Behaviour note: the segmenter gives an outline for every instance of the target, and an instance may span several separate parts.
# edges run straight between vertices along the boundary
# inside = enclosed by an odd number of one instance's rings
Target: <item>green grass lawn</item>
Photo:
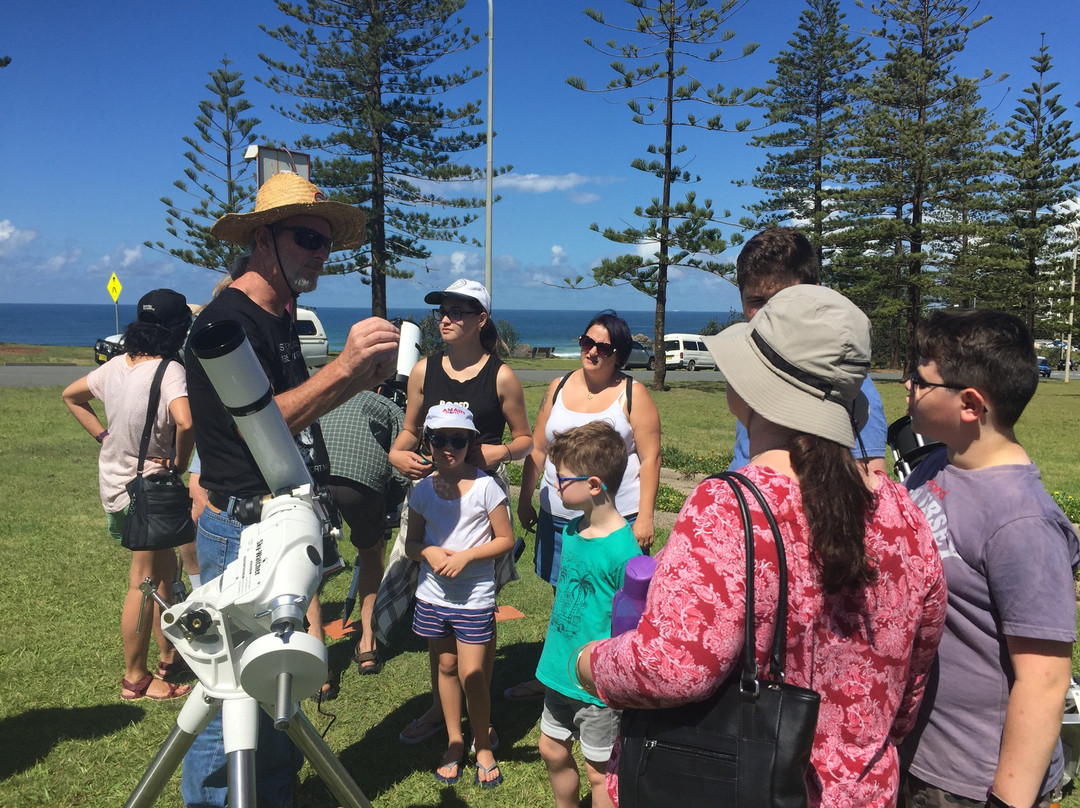
[[[119,701],[119,680],[122,672],[119,612],[126,585],[129,555],[108,537],[97,491],[97,447],[62,406],[59,389],[0,389],[0,468],[4,497],[0,520],[5,549],[0,578],[0,806],[114,806],[123,804],[172,726],[179,705]],[[404,724],[425,709],[428,697],[427,654],[421,642],[402,629],[384,652],[388,664],[379,676],[358,677],[350,664],[352,644],[344,640],[329,647],[332,667],[343,672],[340,698],[325,708],[336,717],[325,738],[377,808],[537,805],[551,802],[547,776],[537,751],[539,702],[511,703],[501,698],[501,690],[530,676],[538,658],[551,600],[551,590],[532,573],[530,549],[519,562],[521,580],[505,588],[500,601],[523,611],[525,618],[501,623],[493,687],[493,718],[503,742],[497,753],[507,783],[491,792],[474,787],[470,770],[454,790],[439,789],[431,774],[443,753],[443,738],[410,747],[396,738]],[[725,406],[722,383],[687,383],[653,395],[661,414],[665,452],[681,464],[725,465],[735,425]],[[1049,489],[1080,496],[1080,473],[1072,462],[1080,429],[1080,386],[1044,381],[1021,425],[1021,436],[1043,471]],[[330,580],[323,595],[327,621],[339,619],[350,576],[346,572]],[[302,805],[335,805],[309,769],[304,769]],[[903,414],[902,387],[882,384],[889,419]],[[529,413],[535,413],[545,385],[527,384]],[[157,804],[171,808],[182,805],[174,782]],[[304,707],[319,730],[331,723],[308,703]],[[1076,808],[1080,800],[1071,796],[1064,804]]]

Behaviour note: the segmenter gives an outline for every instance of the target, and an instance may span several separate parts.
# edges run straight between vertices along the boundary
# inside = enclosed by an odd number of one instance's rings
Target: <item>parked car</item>
[[[636,341],[633,341],[630,353],[625,365],[625,369],[640,368],[644,368],[648,370],[653,370],[655,365],[655,356],[653,350]]]
[[[1064,371],[1066,366],[1066,360],[1063,358],[1059,360],[1057,370]],[[1076,360],[1071,360],[1069,364],[1070,371],[1075,371],[1077,366]]]
[[[302,307],[298,307],[297,312],[296,328],[298,333],[305,362],[309,368],[323,367],[328,361],[328,338],[321,322],[313,309]]]
[[[1051,368],[1048,359],[1042,356],[1037,357],[1038,363],[1039,374],[1044,377],[1049,377],[1051,374]]]
[[[124,352],[123,341],[123,334],[116,334],[108,337],[97,339],[94,346],[94,360],[98,365],[102,365],[112,358]]]
[[[297,311],[296,327],[300,339],[302,352],[306,365],[310,368],[318,368],[328,363],[328,339],[323,326],[314,310],[301,307]],[[123,342],[123,334],[118,334],[96,340],[94,348],[94,358],[97,364],[101,365],[124,351]]]
[[[684,368],[691,371],[701,368],[713,368],[717,367],[710,352],[706,348],[701,335],[675,333],[664,336],[665,363],[667,368]]]

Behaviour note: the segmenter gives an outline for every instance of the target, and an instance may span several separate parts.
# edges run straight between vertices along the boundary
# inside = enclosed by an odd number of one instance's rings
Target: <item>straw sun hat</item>
[[[855,445],[854,428],[865,426],[869,403],[860,388],[869,370],[871,355],[871,324],[865,315],[841,294],[821,286],[801,284],[780,291],[747,323],[739,323],[704,341],[726,380],[751,409],[773,423],[834,441],[852,449]]]
[[[327,199],[320,189],[306,179],[289,172],[282,172],[272,176],[258,189],[254,211],[250,213],[229,213],[219,219],[210,230],[212,235],[225,241],[245,247],[250,247],[254,230],[261,226],[269,225],[296,215],[312,215],[323,219],[330,224],[334,250],[355,249],[365,243],[365,218],[363,212],[357,207]]]

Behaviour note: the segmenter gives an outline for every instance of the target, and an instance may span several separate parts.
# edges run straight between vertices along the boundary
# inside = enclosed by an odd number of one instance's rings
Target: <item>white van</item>
[[[314,310],[298,306],[295,326],[298,333],[305,362],[309,368],[318,368],[328,363],[328,339],[323,326]]]
[[[674,333],[664,335],[665,364],[667,368],[684,368],[691,371],[701,368],[707,368],[716,369],[716,363],[704,344],[702,335]]]

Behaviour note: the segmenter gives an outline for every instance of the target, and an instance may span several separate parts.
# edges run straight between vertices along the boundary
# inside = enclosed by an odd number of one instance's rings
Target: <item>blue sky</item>
[[[142,241],[168,240],[161,201],[185,168],[183,136],[193,134],[198,101],[210,96],[204,85],[225,54],[245,76],[247,93],[266,138],[291,140],[299,130],[269,106],[280,100],[254,79],[267,73],[257,54],[290,55],[257,27],[285,22],[271,0],[187,0],[178,3],[116,0],[106,3],[41,2],[7,4],[0,33],[0,53],[13,59],[0,73],[0,142],[4,167],[0,185],[0,299],[12,302],[111,302],[105,286],[114,271],[125,287],[120,301],[133,304],[148,289],[169,285],[196,301],[206,298],[216,276],[142,247]],[[606,59],[583,44],[586,36],[604,42],[612,33],[587,18],[581,2],[495,0],[495,164],[514,166],[496,185],[503,198],[494,211],[494,299],[496,308],[651,309],[652,300],[630,288],[569,291],[550,286],[567,276],[589,275],[593,265],[621,250],[588,228],[633,222],[633,208],[659,193],[656,181],[629,166],[657,136],[657,128],[633,125],[625,104],[571,88],[564,79],[576,73],[598,88],[612,76]],[[1073,40],[1080,29],[1080,4],[1074,0],[988,0],[978,10],[995,18],[974,33],[958,63],[968,76],[987,68],[1011,76],[987,89],[984,100],[1000,121],[1011,115],[1020,91],[1036,78],[1029,63],[1045,31],[1062,100],[1074,120],[1080,119],[1080,59]],[[798,0],[753,0],[730,21],[735,34],[724,55],[736,55],[747,41],[761,43],[753,57],[702,71],[703,83],[745,87],[764,83],[773,71],[769,61],[791,37],[804,4]],[[690,140],[691,169],[704,177],[694,190],[737,219],[758,194],[751,188],[735,188],[731,180],[751,177],[765,155],[739,134],[703,133]],[[389,281],[389,308],[420,306],[423,295],[463,275],[483,280],[483,250],[469,246],[432,244],[433,258],[410,280]],[[730,283],[693,270],[673,272],[668,308],[725,312],[738,302]],[[369,306],[370,294],[356,276],[326,279],[303,302],[327,306]],[[470,0],[464,16],[476,32],[487,28],[487,4]],[[876,18],[851,4],[845,5],[848,23],[856,33]],[[592,0],[613,20],[625,13],[622,0]],[[486,43],[468,54],[471,65],[486,66]],[[470,85],[469,98],[484,98],[487,84],[482,78]],[[483,216],[468,233],[483,240]],[[724,116],[731,123],[745,114],[735,109]],[[483,165],[482,148],[470,161]]]

